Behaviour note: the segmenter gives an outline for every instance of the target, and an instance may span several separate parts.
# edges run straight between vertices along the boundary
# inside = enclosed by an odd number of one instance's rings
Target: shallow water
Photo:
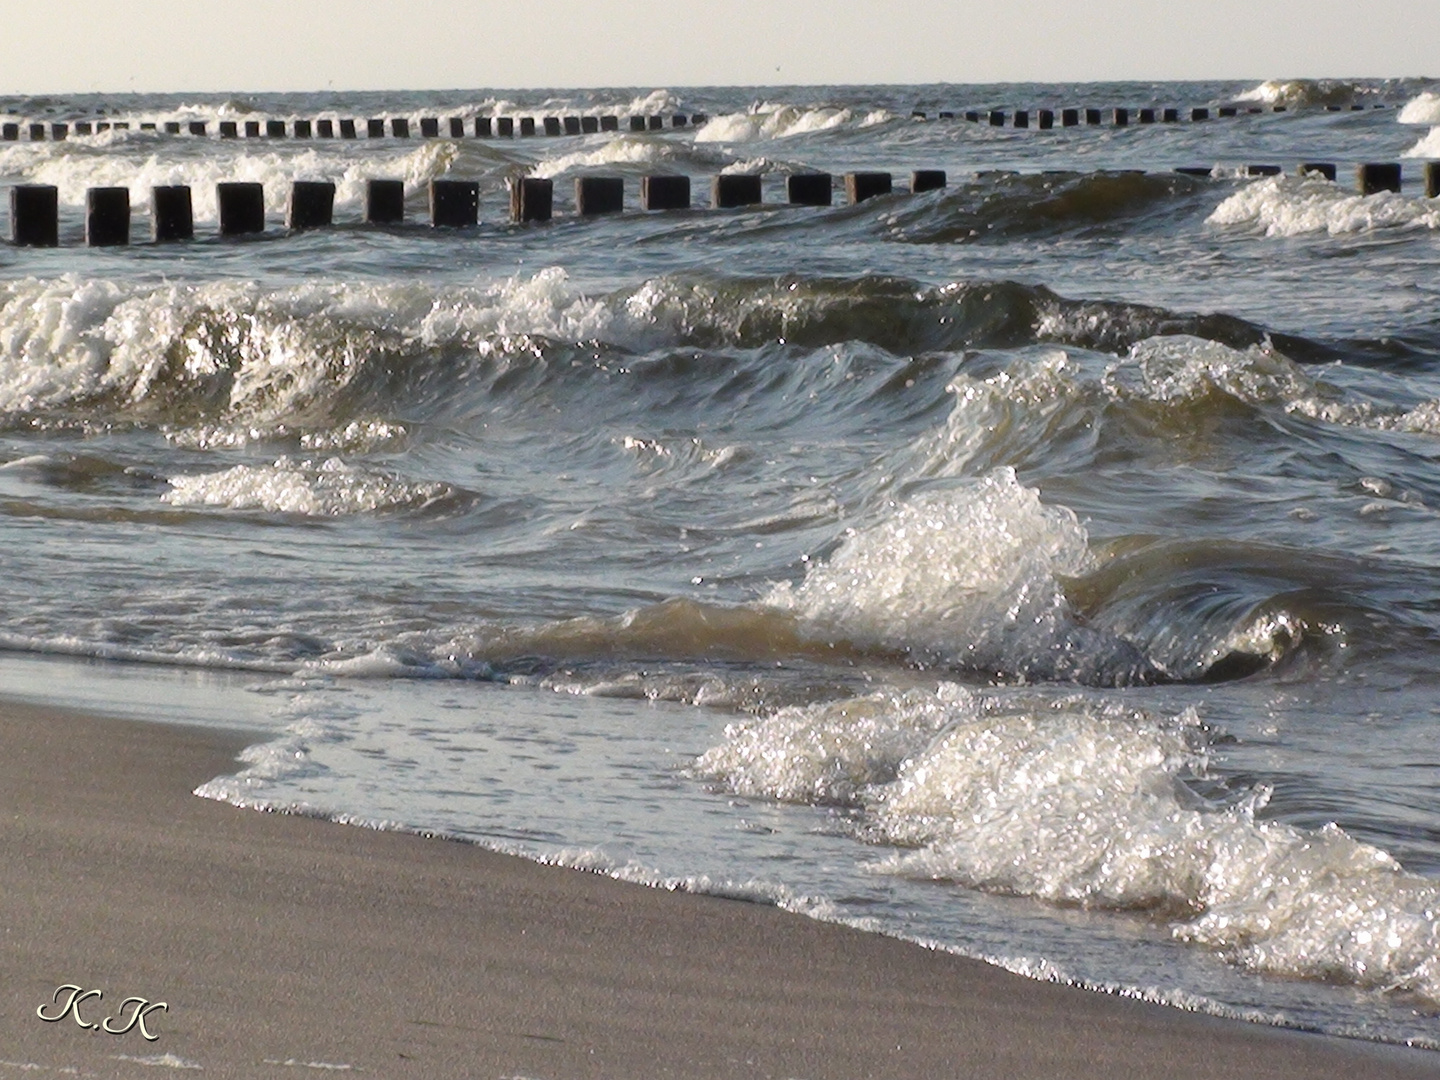
[[[1433,85],[1382,83],[796,88],[215,98],[0,99],[0,112],[71,121],[104,106],[134,120],[383,116],[708,112],[700,129],[510,140],[223,141],[138,132],[0,146],[0,176],[60,187],[62,248],[0,250],[0,685],[11,695],[273,732],[206,796],[436,832],[652,883],[741,895],[994,959],[1015,969],[1199,1008],[1390,1041],[1440,1045],[1440,763],[1433,752],[1440,631],[1435,457],[1440,450],[1440,209],[1417,193],[1418,158],[1434,152]],[[199,240],[93,251],[77,245],[86,187],[129,183],[140,236],[150,184],[194,184]],[[932,118],[939,109],[1215,105],[1236,100],[1290,108],[1196,123],[1016,130]],[[357,227],[365,178],[403,176],[416,223],[432,176],[480,179],[482,225],[470,231]],[[814,210],[778,206],[788,171],[945,167],[947,190]],[[1344,182],[1242,176],[1244,165],[1405,160],[1406,190],[1361,198]],[[212,183],[226,178],[264,181],[273,228],[249,242],[215,239]],[[289,181],[337,180],[337,229],[286,237],[278,226]],[[504,221],[503,180],[523,172],[555,177],[558,217],[546,227]],[[601,221],[570,216],[570,179],[586,170],[626,176],[630,211]],[[698,208],[702,186],[719,170],[763,172],[769,206],[734,213]],[[660,215],[634,210],[639,176],[659,170],[692,175],[698,207]]]

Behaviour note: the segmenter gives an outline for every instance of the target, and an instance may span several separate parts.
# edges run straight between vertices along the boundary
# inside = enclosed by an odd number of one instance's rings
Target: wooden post
[[[86,211],[85,234],[87,247],[128,245],[130,240],[130,210],[129,189],[125,187],[88,188],[86,195]]]
[[[52,185],[17,185],[10,188],[11,243],[17,246],[48,247],[58,246],[58,189]]]
[[[367,180],[364,202],[364,219],[367,224],[397,224],[403,222],[405,213],[405,194],[403,181],[396,179],[371,179]]]
[[[624,182],[622,177],[590,176],[584,176],[575,178],[575,203],[577,213],[581,216],[590,216],[622,212],[624,200]]]
[[[740,174],[722,174],[714,177],[712,183],[712,208],[723,209],[762,204],[762,179],[760,175]]]
[[[432,227],[450,227],[457,228],[472,227],[478,224],[479,182],[454,179],[432,179],[429,186],[429,202]]]
[[[872,197],[891,194],[892,190],[892,178],[889,172],[853,172],[845,175],[845,183],[847,195],[852,206]]]
[[[689,176],[675,175],[648,175],[641,178],[641,205],[644,210],[663,210],[688,209],[691,205],[691,184]]]
[[[221,182],[216,185],[216,193],[219,212],[219,234],[225,236],[264,232],[265,225],[264,188],[260,182]]]
[[[151,189],[152,240],[157,243],[170,242],[194,239],[192,195],[190,187],[185,185],[157,186]]]
[[[912,194],[918,194],[933,190],[945,189],[947,185],[947,173],[943,170],[916,170],[912,172],[910,189]]]
[[[546,222],[551,220],[553,203],[553,182],[550,178],[527,177],[516,177],[509,181],[510,206],[512,220],[516,222]]]
[[[833,201],[833,179],[831,174],[822,172],[792,174],[786,177],[786,186],[787,200],[790,205],[817,206],[831,206]]]
[[[295,231],[326,227],[332,225],[335,188],[334,182],[308,181],[293,181],[287,207],[286,224],[288,230]]]
[[[1402,172],[1401,165],[1397,163],[1368,163],[1357,166],[1357,188],[1362,195],[1368,195],[1385,191],[1400,192],[1402,184]]]

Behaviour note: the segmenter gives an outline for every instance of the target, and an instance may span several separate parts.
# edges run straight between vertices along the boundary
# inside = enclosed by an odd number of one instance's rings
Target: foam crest
[[[1144,670],[1144,661],[1127,644],[1081,627],[1073,618],[1057,577],[1081,575],[1094,565],[1085,531],[1069,508],[1042,505],[1038,492],[1019,483],[1012,468],[999,468],[977,481],[887,504],[883,518],[867,528],[851,532],[826,562],[814,564],[798,587],[782,582],[765,599],[765,604],[794,612],[804,633],[813,638],[902,651],[922,662],[939,662],[1010,677],[1110,682],[1132,680]]]
[[[810,107],[763,102],[758,103],[745,113],[732,113],[712,118],[695,134],[694,141],[729,143],[771,140],[845,128],[862,128],[878,125],[894,118],[886,109],[863,112],[837,107]]]
[[[719,167],[728,160],[716,150],[698,154],[690,144],[670,141],[622,136],[608,141],[597,149],[581,150],[540,161],[532,170],[532,176],[551,178],[580,169],[613,165],[649,166],[653,165]]]
[[[422,508],[455,494],[446,484],[406,482],[392,475],[349,465],[337,456],[319,461],[280,458],[271,466],[236,466],[220,472],[170,477],[171,490],[161,495],[162,500],[174,506],[206,506],[242,510],[258,510],[315,517],[331,517],[402,508]]]
[[[801,803],[858,804],[867,788],[893,781],[902,762],[923,749],[941,728],[958,716],[972,714],[976,707],[972,696],[958,685],[945,683],[935,692],[893,691],[811,706],[784,708],[767,717],[727,725],[724,743],[705,752],[694,764],[695,774],[719,781],[741,795]]]
[[[1433,125],[1440,125],[1440,91],[1424,91],[1406,103],[1397,116],[1397,121],[1402,124]]]
[[[1440,126],[1432,128],[1427,134],[1419,139],[1416,144],[1401,153],[1401,157],[1409,158],[1440,159]]]
[[[1349,105],[1362,90],[1353,82],[1325,79],[1292,79],[1288,80],[1269,80],[1236,96],[1235,101],[1251,101],[1274,105],[1284,105],[1289,107],[1339,105]]]
[[[1267,236],[1285,237],[1322,233],[1333,235],[1373,232],[1386,229],[1440,228],[1440,210],[1426,202],[1387,192],[1365,195],[1351,194],[1335,183],[1310,178],[1271,177],[1245,185],[1241,190],[1222,201],[1206,220],[1209,224],[1253,227]]]
[[[425,349],[473,349],[483,356],[506,351],[509,338],[528,335],[575,341],[599,337],[612,322],[604,303],[574,294],[563,271],[555,268],[477,288],[435,288],[422,283],[364,284],[320,283],[274,288],[230,280],[188,286],[84,280],[71,276],[48,280],[27,279],[0,284],[0,413],[26,413],[105,398],[126,410],[185,424],[195,412],[221,414],[231,434],[260,433],[302,413],[312,426],[369,367],[391,355]],[[354,432],[359,440],[388,430],[372,428]]]
[[[1233,963],[1284,976],[1334,979],[1440,998],[1440,884],[1405,872],[1386,852],[1355,840],[1333,825],[1312,831],[1257,817],[1269,794],[1261,787],[1216,804],[1196,795],[1193,784],[1210,776],[1210,735],[1192,709],[1172,717],[1094,699],[981,698],[943,683],[935,692],[913,691],[781,710],[769,718],[728,726],[725,741],[696,760],[695,771],[747,796],[858,806],[860,838],[902,848],[874,865],[875,870],[1084,907],[1147,911],[1171,920],[1175,938],[1215,949]]]

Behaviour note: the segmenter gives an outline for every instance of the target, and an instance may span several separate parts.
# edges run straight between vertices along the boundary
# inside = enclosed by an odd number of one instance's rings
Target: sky
[[[277,91],[711,85],[1379,77],[1440,75],[1440,5],[1430,0],[1204,0],[1189,4],[1166,0],[745,0],[666,2],[659,0],[427,0],[129,0],[5,0],[0,93],[152,91]]]

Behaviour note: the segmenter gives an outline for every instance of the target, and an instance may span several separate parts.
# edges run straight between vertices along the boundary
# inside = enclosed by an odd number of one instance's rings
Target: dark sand
[[[0,1075],[183,1076],[127,1059],[169,1054],[215,1078],[334,1075],[302,1063],[343,1064],[377,1077],[694,1078],[1162,1078],[1293,1077],[1297,1080],[1440,1076],[1440,1055],[1270,1029],[1023,979],[982,964],[748,903],[662,892],[441,841],[237,809],[191,796],[196,784],[232,769],[245,735],[70,715],[33,707],[0,705]],[[105,991],[81,1010],[87,1021],[104,1019],[129,994],[169,1003],[150,1018],[157,1042],[40,1020],[35,1013],[66,983]]]

